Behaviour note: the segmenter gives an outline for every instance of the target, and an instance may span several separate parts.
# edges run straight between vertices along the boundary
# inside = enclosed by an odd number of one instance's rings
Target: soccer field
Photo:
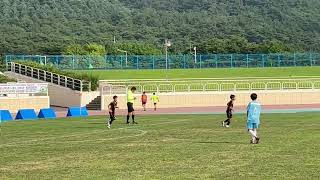
[[[99,79],[104,80],[127,79],[161,79],[184,78],[215,78],[254,77],[266,77],[275,78],[280,77],[295,78],[295,76],[320,76],[320,67],[319,66],[315,67],[300,67],[278,68],[241,68],[207,69],[183,69],[161,70],[102,70],[80,71],[75,72],[82,73],[86,73],[95,75],[99,76]]]
[[[320,159],[320,128],[319,113],[299,113],[295,114],[263,114],[260,132],[261,145],[249,145],[250,137],[245,128],[245,115],[235,115],[231,129],[220,128],[220,121],[224,119],[224,115],[183,115],[145,116],[137,117],[139,125],[124,125],[124,117],[119,117],[110,131],[104,126],[105,118],[101,117],[74,119],[45,120],[33,121],[13,121],[2,124],[2,131],[0,147],[0,179],[153,179],[246,179],[250,178],[265,179],[319,179]]]

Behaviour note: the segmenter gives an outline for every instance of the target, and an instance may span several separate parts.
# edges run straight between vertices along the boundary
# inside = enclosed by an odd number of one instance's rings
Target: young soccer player
[[[261,106],[259,102],[257,102],[257,94],[253,93],[251,96],[252,101],[248,104],[247,111],[247,128],[252,138],[250,142],[252,143],[250,144],[258,144],[260,140],[259,136],[258,138],[257,129],[258,129],[260,124],[260,120]]]
[[[136,101],[136,97],[134,95],[135,90],[136,92],[136,87],[133,87],[128,91],[127,96],[127,106],[128,110],[127,119],[127,124],[130,124],[129,120],[131,115],[132,119],[132,123],[134,124],[138,124],[135,121],[135,115],[134,111],[135,111],[133,106],[134,104],[135,99]]]
[[[146,92],[143,92],[142,97],[141,95],[141,100],[144,112],[145,111],[146,111],[147,97]]]
[[[116,96],[115,96],[114,95],[113,100],[108,106],[109,112],[109,121],[107,123],[107,127],[110,129],[113,122],[116,118],[115,117],[115,109],[118,108],[117,105],[117,101],[118,97]]]
[[[233,116],[233,108],[235,99],[235,95],[231,95],[230,98],[231,99],[227,104],[227,111],[226,109],[227,119],[224,121],[222,121],[222,126],[225,127],[229,128],[231,123],[231,120]]]
[[[154,92],[151,98],[152,101],[154,105],[154,111],[158,110],[157,109],[157,104],[159,101],[159,96],[155,95],[157,94],[155,93]]]

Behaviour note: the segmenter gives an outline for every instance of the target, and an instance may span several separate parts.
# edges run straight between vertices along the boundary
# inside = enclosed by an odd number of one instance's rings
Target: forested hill
[[[93,42],[104,45],[111,44],[114,35],[119,43],[131,43],[135,42],[152,44],[160,48],[165,38],[171,39],[173,43],[172,51],[179,52],[185,52],[191,44],[200,46],[202,51],[209,51],[211,44],[226,41],[231,38],[244,40],[254,44],[259,44],[273,41],[282,42],[295,51],[320,51],[320,0],[315,0],[0,0],[0,53],[23,53],[30,54],[43,53],[54,54],[59,53],[68,45],[73,43],[84,44]],[[241,49],[238,51],[246,51]]]

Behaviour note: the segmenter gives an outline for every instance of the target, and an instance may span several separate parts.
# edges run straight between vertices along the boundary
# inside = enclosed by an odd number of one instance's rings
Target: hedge
[[[16,80],[12,78],[2,75],[0,75],[0,83],[14,82],[16,82]]]

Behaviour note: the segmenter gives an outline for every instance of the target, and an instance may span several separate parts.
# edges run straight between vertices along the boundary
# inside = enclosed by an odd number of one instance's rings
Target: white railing
[[[304,90],[308,89],[312,90],[319,89],[320,91],[320,79],[312,80],[309,79],[305,81],[300,80],[298,81],[284,81],[282,80],[278,82],[274,80],[265,80],[262,82],[249,82],[243,81],[233,82],[232,80],[228,81],[206,82],[188,82],[190,83],[182,82],[166,82],[156,84],[147,82],[134,84],[135,83],[121,84],[118,83],[114,84],[107,84],[102,87],[102,92],[104,95],[111,94],[126,94],[126,90],[134,86],[137,88],[137,92],[140,93],[145,91],[149,93],[153,92],[162,93],[190,92],[213,92],[236,91],[246,91],[269,90]]]
[[[62,75],[43,70],[18,63],[10,62],[8,65],[8,71],[9,71],[33,78],[50,83],[51,83],[78,91],[90,91],[91,89],[91,84],[90,82],[77,79]]]

